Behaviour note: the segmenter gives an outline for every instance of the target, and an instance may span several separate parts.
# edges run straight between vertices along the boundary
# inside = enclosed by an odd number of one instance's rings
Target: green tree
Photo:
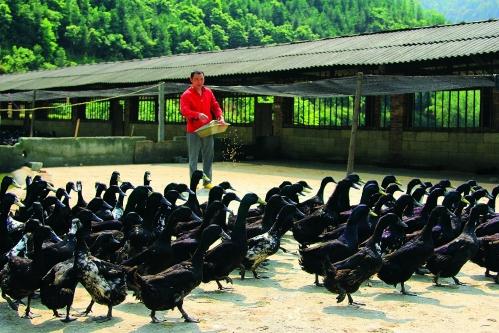
[[[416,0],[221,0],[29,0],[0,0],[0,46],[1,72],[19,71],[81,63],[87,63],[157,56],[187,52],[206,51],[237,47],[330,37],[340,35],[445,23],[444,17],[436,12],[422,8]],[[477,0],[459,0],[467,10],[471,6],[467,4],[472,2],[477,9],[484,6]],[[454,4],[458,0],[446,0]]]
[[[23,72],[34,69],[37,63],[37,59],[33,51],[26,48],[13,46],[11,52],[7,55],[3,57],[2,61],[2,65],[6,72]]]

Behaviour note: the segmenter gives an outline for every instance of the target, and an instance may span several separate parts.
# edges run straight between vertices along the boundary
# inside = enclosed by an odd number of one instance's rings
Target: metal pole
[[[34,126],[35,116],[35,112],[33,109],[31,112],[30,133],[29,137],[33,137],[34,133]],[[33,91],[32,109],[36,108],[35,107],[36,97],[36,90]]]
[[[360,111],[360,102],[362,91],[363,72],[359,72],[357,75],[357,83],[355,95],[354,106],[354,112],[352,122],[351,135],[350,139],[348,156],[347,171],[347,175],[351,174],[354,169],[354,161],[356,141],[356,136]]]
[[[159,84],[158,91],[158,140],[156,141],[160,142],[164,141],[165,135],[165,121],[164,117],[165,113],[165,96],[164,92],[165,88],[165,83],[163,82]]]

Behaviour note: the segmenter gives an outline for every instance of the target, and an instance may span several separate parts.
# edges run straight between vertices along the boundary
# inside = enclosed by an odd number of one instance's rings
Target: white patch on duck
[[[264,234],[256,236],[251,239],[251,242],[255,244],[255,245],[248,249],[247,253],[246,258],[254,262],[252,267],[256,267],[262,262],[270,255],[274,253],[278,250],[280,244],[280,240],[273,237],[268,233],[264,233]]]
[[[80,277],[80,281],[85,288],[89,293],[94,301],[100,304],[107,304],[114,305],[115,302],[121,303],[126,296],[125,274],[115,274],[120,272],[111,270],[103,272],[106,268],[101,266],[107,266],[105,262],[96,258],[92,257],[87,254],[79,254],[77,260],[77,264],[81,273]],[[116,293],[124,292],[123,298],[118,297],[114,301],[111,296]],[[108,278],[104,277],[103,274],[107,274]],[[114,273],[115,277],[109,276]]]
[[[16,256],[21,256],[21,253],[25,255],[28,251],[29,236],[28,234],[24,234],[23,236],[15,246],[7,253],[7,257]]]
[[[16,231],[22,231],[24,228],[25,224],[14,219],[10,216],[8,216],[7,219],[6,223],[7,225],[7,229],[9,233]]]
[[[115,220],[116,220],[120,219],[123,215],[124,211],[123,209],[119,207],[115,207],[112,211],[112,214]]]

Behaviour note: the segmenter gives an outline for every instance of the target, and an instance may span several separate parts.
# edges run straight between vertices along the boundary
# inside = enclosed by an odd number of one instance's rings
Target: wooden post
[[[80,118],[77,118],[76,123],[74,135],[75,138],[78,137],[79,130],[80,124]]]
[[[360,102],[362,91],[363,72],[359,72],[357,75],[357,83],[355,95],[354,106],[354,112],[352,121],[351,134],[349,146],[348,158],[347,167],[347,175],[351,174],[354,169],[354,161],[356,141],[356,135],[358,126],[358,122],[360,111]]]
[[[33,137],[34,133],[35,112],[34,107],[35,109],[36,95],[36,90],[33,91],[32,109],[31,114],[30,131],[30,137]],[[28,115],[26,114],[25,116],[27,117]]]
[[[164,117],[165,113],[165,95],[164,93],[165,83],[163,82],[159,84],[158,91],[158,140],[156,141],[160,142],[164,141],[165,135],[165,121]]]

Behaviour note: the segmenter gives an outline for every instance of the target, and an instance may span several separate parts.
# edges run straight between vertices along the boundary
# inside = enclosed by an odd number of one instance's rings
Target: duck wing
[[[147,259],[149,256],[154,255],[153,251],[155,250],[153,249],[149,248],[145,250],[126,260],[121,263],[121,265],[131,267],[143,264]]]
[[[456,253],[460,252],[466,249],[469,245],[469,240],[468,240],[464,238],[457,238],[452,241],[435,249],[433,253],[444,256],[451,256]]]
[[[167,287],[171,292],[178,293],[182,290],[187,292],[191,290],[200,283],[196,278],[192,270],[193,268],[191,262],[182,262],[175,265],[160,273],[153,275],[149,275],[141,277],[150,285],[157,285],[159,284]]]
[[[347,258],[343,260],[336,262],[332,264],[335,268],[338,271],[346,269],[354,269],[360,267],[361,267],[364,262],[367,255],[366,250],[362,248],[354,254]]]
[[[98,274],[107,280],[112,280],[117,279],[124,278],[125,274],[125,273],[122,267],[111,263],[106,261],[104,261],[94,257],[92,261],[93,261],[98,270]]]

